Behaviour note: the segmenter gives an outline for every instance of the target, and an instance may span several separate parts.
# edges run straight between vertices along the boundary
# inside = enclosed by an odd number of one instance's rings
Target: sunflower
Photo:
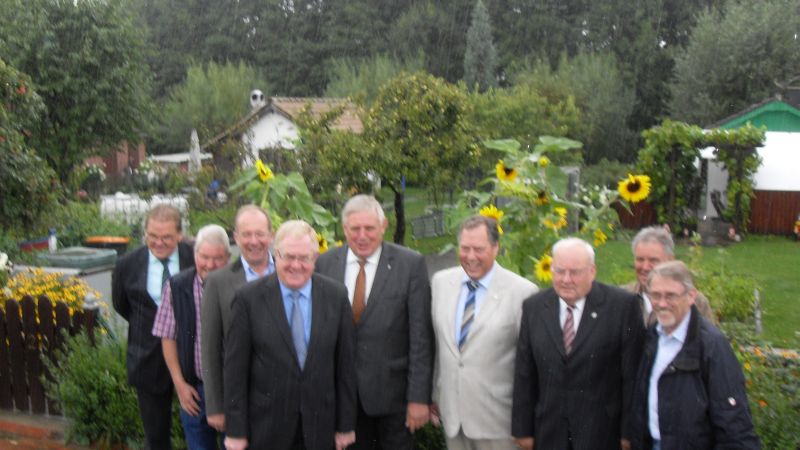
[[[328,249],[328,243],[324,236],[323,236],[319,233],[316,234],[317,238],[319,247],[319,252],[320,254],[325,253]]]
[[[636,175],[628,174],[628,177],[618,182],[618,190],[622,198],[631,203],[636,203],[645,199],[649,195],[651,184],[649,176],[643,175]]]
[[[269,180],[274,178],[274,175],[270,168],[267,166],[259,159],[256,163],[256,167],[258,175],[262,182],[266,183]]]
[[[499,160],[496,166],[496,174],[498,179],[502,181],[514,181],[518,175],[517,169],[506,167],[503,160]]]
[[[552,259],[550,255],[544,254],[541,258],[536,261],[535,268],[535,274],[537,279],[543,282],[550,282],[552,279],[552,273],[551,269]]]
[[[534,203],[539,206],[542,206],[548,204],[550,200],[548,195],[547,190],[543,189],[543,190],[538,191],[536,195],[536,198],[534,198]]]
[[[608,238],[606,234],[601,230],[600,229],[596,229],[593,234],[594,238],[594,246],[597,247],[604,244],[607,240]]]
[[[538,161],[538,164],[540,168],[546,168],[550,163],[550,159],[545,156],[541,156]]]
[[[566,208],[560,207],[555,207],[553,211],[557,214],[558,218],[555,222],[550,219],[544,219],[543,224],[547,227],[552,229],[556,231],[562,228],[568,224],[566,218],[567,212]]]
[[[479,212],[480,215],[486,217],[494,219],[496,221],[499,234],[503,235],[503,230],[501,226],[500,227],[500,222],[504,214],[503,210],[498,210],[494,205],[490,205],[482,208]]]

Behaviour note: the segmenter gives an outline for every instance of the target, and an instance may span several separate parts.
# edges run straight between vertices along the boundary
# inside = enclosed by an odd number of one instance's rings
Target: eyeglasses
[[[160,242],[168,245],[172,243],[177,239],[177,235],[172,235],[158,236],[150,233],[146,233],[145,237],[148,241],[153,242]]]
[[[316,255],[314,254],[299,255],[287,254],[284,253],[279,250],[276,250],[276,255],[280,258],[288,263],[298,262],[302,264],[309,264],[314,262]]]
[[[665,293],[659,292],[648,292],[647,294],[651,301],[658,301],[665,300],[668,302],[673,302],[685,296],[689,291],[685,291],[681,293],[669,292]]]
[[[563,276],[568,275],[571,277],[577,277],[583,275],[590,268],[585,267],[580,269],[575,269],[553,268],[552,270],[553,274],[560,277]]]

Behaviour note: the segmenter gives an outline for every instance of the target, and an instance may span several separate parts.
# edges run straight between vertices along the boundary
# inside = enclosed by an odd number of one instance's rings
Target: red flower
[[[21,95],[25,95],[27,92],[27,88],[24,84],[20,83],[16,90],[17,94]]]

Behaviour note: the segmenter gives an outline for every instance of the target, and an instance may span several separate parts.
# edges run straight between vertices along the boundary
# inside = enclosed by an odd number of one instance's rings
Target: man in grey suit
[[[589,244],[579,238],[566,238],[557,242],[552,249],[553,288],[538,293],[524,302],[516,357],[512,417],[512,433],[521,449],[566,450],[612,450],[630,448],[631,433],[629,429],[633,390],[638,362],[641,355],[644,327],[636,295],[618,288],[595,282],[594,250]]]
[[[274,272],[274,265],[270,250],[272,242],[272,229],[269,215],[261,208],[252,204],[241,207],[236,214],[234,238],[241,252],[241,257],[223,268],[209,274],[204,284],[201,325],[203,376],[206,400],[207,422],[218,431],[224,431],[223,375],[224,339],[230,327],[231,315],[231,303],[236,289],[247,282],[255,280]]]
[[[514,450],[516,446],[511,436],[511,412],[514,365],[522,302],[539,290],[535,284],[499,265],[495,260],[499,251],[499,231],[495,220],[482,216],[474,216],[464,221],[460,227],[458,249],[461,266],[439,271],[432,278],[432,314],[436,343],[436,359],[434,375],[434,424],[439,419],[444,426],[448,450]]]
[[[325,252],[317,262],[316,270],[347,285],[356,325],[357,342],[356,363],[359,414],[354,448],[361,449],[381,448],[385,450],[413,449],[412,432],[428,423],[433,359],[433,344],[430,309],[430,287],[425,261],[421,255],[404,247],[383,241],[383,234],[388,224],[381,206],[373,196],[357,195],[350,199],[343,208],[342,221],[348,245]]]

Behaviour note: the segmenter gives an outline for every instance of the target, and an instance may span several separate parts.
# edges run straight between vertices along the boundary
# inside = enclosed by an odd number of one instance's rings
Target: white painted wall
[[[296,145],[292,142],[299,137],[298,127],[283,115],[273,112],[269,112],[256,121],[248,132],[244,133],[242,137],[243,142],[251,155],[252,159],[248,164],[252,164],[258,157],[259,150],[266,148],[275,148],[279,147],[289,149],[294,149]]]

